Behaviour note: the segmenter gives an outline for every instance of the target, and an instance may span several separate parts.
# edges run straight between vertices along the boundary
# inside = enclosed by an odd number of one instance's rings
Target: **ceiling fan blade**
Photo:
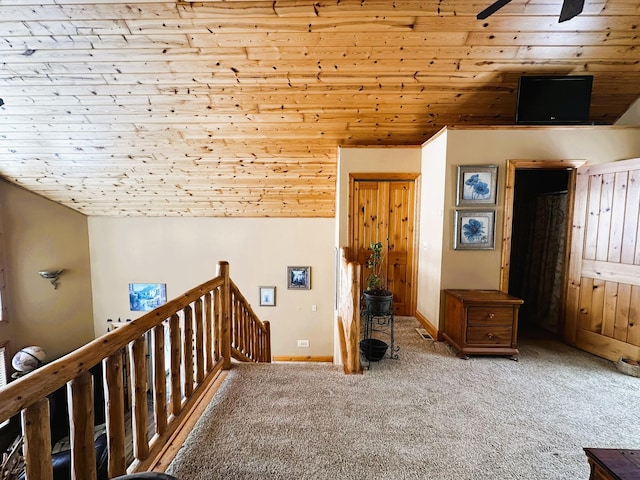
[[[498,0],[492,4],[488,7],[477,14],[477,19],[480,20],[485,19],[510,2],[512,0]]]
[[[563,22],[569,20],[573,18],[582,12],[584,7],[584,0],[564,0],[559,18],[559,22]]]

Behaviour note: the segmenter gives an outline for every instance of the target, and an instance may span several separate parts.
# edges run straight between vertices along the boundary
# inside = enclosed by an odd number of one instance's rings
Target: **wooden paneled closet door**
[[[567,299],[567,339],[578,347],[600,356],[615,361],[624,356],[640,361],[640,158],[578,169],[574,211],[574,219]]]
[[[414,274],[415,182],[413,178],[406,180],[392,180],[364,179],[356,177],[352,178],[351,195],[350,238],[350,251],[354,252],[357,262],[363,265],[361,283],[366,289],[366,279],[370,272],[365,266],[370,253],[370,244],[380,241],[384,246],[384,269],[387,287],[394,294],[394,314],[399,315],[414,315],[415,303],[412,297],[412,286]]]

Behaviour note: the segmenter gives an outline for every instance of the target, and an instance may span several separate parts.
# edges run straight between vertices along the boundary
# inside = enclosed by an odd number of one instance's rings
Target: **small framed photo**
[[[276,304],[275,296],[276,286],[260,286],[259,289],[260,306],[275,306]]]
[[[458,166],[457,185],[457,206],[492,204],[496,204],[497,173],[498,167],[495,165],[469,165],[467,166]]]
[[[454,224],[454,237],[453,248],[457,250],[481,250],[494,249],[495,225],[495,211],[491,210],[482,211],[480,210],[456,210]]]
[[[288,284],[288,289],[310,289],[311,285],[310,282],[310,266],[287,266]]]
[[[129,283],[129,291],[130,311],[150,311],[166,303],[167,299],[166,294],[166,284],[158,283]]]

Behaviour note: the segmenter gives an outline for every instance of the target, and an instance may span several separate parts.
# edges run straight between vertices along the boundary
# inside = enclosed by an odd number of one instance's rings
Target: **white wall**
[[[89,221],[90,248],[91,252],[95,331],[97,336],[106,333],[108,319],[135,319],[144,313],[129,311],[128,283],[166,283],[168,299],[174,298],[191,288],[215,276],[218,261],[229,261],[230,275],[261,319],[270,321],[272,329],[272,354],[278,356],[329,356],[333,354],[333,323],[335,274],[334,219],[202,218],[125,218],[91,217]],[[311,290],[287,290],[287,266],[311,266]],[[259,307],[258,286],[276,286],[276,307]],[[309,339],[309,348],[297,348],[297,339]],[[312,305],[317,305],[317,311],[312,311]]]

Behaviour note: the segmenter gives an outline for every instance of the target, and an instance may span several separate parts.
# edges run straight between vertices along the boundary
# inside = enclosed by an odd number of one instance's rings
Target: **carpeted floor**
[[[416,332],[417,322],[410,317],[396,318],[396,342],[400,347],[399,360],[383,359],[363,375],[345,376],[340,367],[324,364],[286,364],[256,365],[234,364],[228,378],[166,471],[182,480],[241,479],[470,479],[587,480],[590,472],[582,447],[640,449],[640,378],[620,374],[610,362],[548,339],[521,340],[519,363],[504,357],[473,357],[467,361],[457,358],[445,344],[424,339]]]

